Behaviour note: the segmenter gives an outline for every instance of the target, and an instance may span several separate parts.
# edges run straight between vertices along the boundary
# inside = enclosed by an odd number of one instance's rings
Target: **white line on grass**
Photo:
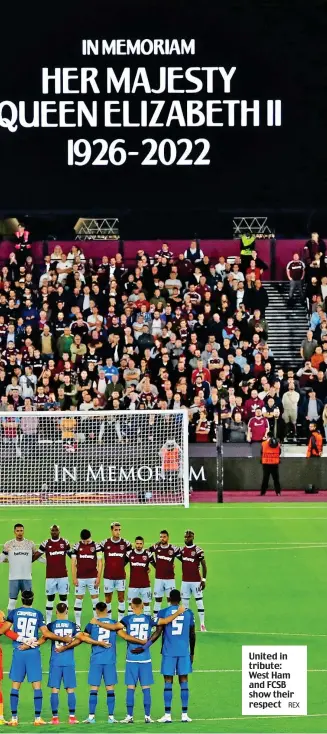
[[[311,549],[313,548],[318,549],[322,549],[327,548],[327,543],[325,544],[297,545],[293,546],[279,547],[274,546],[272,547],[248,548],[230,549],[210,549],[206,550],[206,553],[237,553],[253,552],[276,551],[286,551],[301,549]]]
[[[285,521],[286,522],[290,520],[300,521],[315,520],[322,520],[327,521],[327,517],[287,517],[283,518],[279,517],[271,517],[267,518],[259,517],[250,517],[246,516],[230,517],[223,516],[219,517],[195,517],[196,521],[200,520],[213,521],[213,522],[220,521],[224,522],[227,521],[244,521],[248,520],[255,521],[267,522],[271,520]],[[135,516],[127,517],[123,517],[123,520],[134,520],[141,519],[146,521],[151,520],[155,520],[157,521],[161,519],[159,516],[149,517],[145,515],[139,518]],[[178,520],[179,521],[181,520],[180,516],[176,517],[169,517],[170,521]]]
[[[300,637],[321,638],[327,638],[327,634],[298,633],[278,632],[274,632],[244,631],[239,631],[217,630],[208,630],[207,634],[233,635],[245,635],[274,636],[284,636],[288,637],[293,636]]]
[[[199,545],[261,545],[327,545],[327,542],[324,540],[293,540],[289,541],[287,540],[283,541],[265,540],[258,540],[260,541],[252,540],[221,541],[217,540],[208,542],[205,540],[198,540]]]
[[[193,670],[193,674],[216,674],[237,673],[241,673],[243,669],[202,669],[200,670]],[[307,673],[327,673],[327,669],[308,669]],[[76,674],[87,674],[90,670],[75,670]],[[123,673],[126,671],[123,669],[118,669],[116,673]],[[153,673],[159,674],[162,671],[158,670],[153,670]],[[43,671],[44,675],[49,674],[49,671]],[[5,674],[9,674],[9,671],[4,671]]]

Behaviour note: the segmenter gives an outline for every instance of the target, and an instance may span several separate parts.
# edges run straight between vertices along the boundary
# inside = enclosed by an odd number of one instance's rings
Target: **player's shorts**
[[[113,593],[114,589],[118,592],[124,592],[125,590],[125,586],[126,582],[125,579],[117,579],[115,580],[104,578],[104,593],[107,594]]]
[[[3,679],[3,661],[2,650],[0,646],[0,681],[4,680]]]
[[[126,661],[125,676],[125,685],[135,685],[139,682],[141,686],[148,686],[154,683],[152,668],[152,661],[136,662],[132,662]]]
[[[117,684],[118,680],[116,668],[115,664],[91,664],[89,671],[88,678],[88,685],[93,686],[101,686],[102,677],[105,685],[108,686]]]
[[[176,588],[176,583],[174,579],[155,579],[154,588],[154,598],[163,598],[164,596],[168,597],[171,591]]]
[[[133,587],[129,587],[128,590],[128,600],[130,603],[133,598],[141,598],[142,600],[145,604],[149,604],[151,602],[152,596],[151,587],[137,588]]]
[[[14,682],[22,683],[26,676],[29,683],[39,682],[42,681],[42,674],[40,650],[36,649],[33,649],[25,651],[19,651],[18,649],[14,649],[9,677]]]
[[[69,582],[67,577],[60,578],[46,578],[46,596],[52,595],[57,593],[60,595],[67,595],[69,592]]]
[[[183,581],[181,587],[181,595],[182,599],[186,599],[186,600],[190,599],[192,594],[196,599],[203,599],[203,591],[201,585],[199,581],[193,582],[187,582]]]
[[[51,666],[50,668],[48,680],[48,687],[60,689],[61,683],[62,681],[65,689],[70,688],[76,688],[76,679],[75,666],[73,665],[61,666],[57,665],[55,666]]]
[[[192,671],[192,666],[190,656],[178,657],[162,656],[161,669],[161,674],[168,676],[181,675],[189,675]]]
[[[84,579],[77,579],[77,585],[75,588],[75,595],[78,596],[78,595],[83,596],[85,595],[87,588],[91,596],[99,596],[99,588],[95,587],[96,578],[86,578]]]
[[[18,597],[19,592],[26,591],[24,590],[31,591],[32,589],[32,581],[30,580],[9,580],[9,598],[12,599],[17,599]]]

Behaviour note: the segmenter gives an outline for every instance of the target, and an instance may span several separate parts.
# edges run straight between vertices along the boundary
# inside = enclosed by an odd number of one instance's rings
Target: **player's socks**
[[[150,717],[151,703],[151,689],[149,688],[144,688],[142,689],[143,693],[143,698],[144,712],[146,717]]]
[[[34,700],[35,718],[39,718],[41,715],[42,706],[43,700],[43,694],[41,689],[36,689],[38,690],[34,690]]]
[[[151,604],[144,604],[144,613],[151,616],[150,605]]]
[[[165,713],[171,713],[172,693],[172,683],[165,683],[164,692],[164,697]]]
[[[75,693],[71,693],[68,693],[68,702],[69,716],[72,717],[75,715],[76,707],[76,697]]]
[[[98,695],[97,691],[93,690],[90,691],[89,700],[89,714],[90,716],[94,716],[97,704],[97,697]]]
[[[203,604],[203,600],[201,599],[196,599],[196,604],[198,611],[200,623],[201,625],[205,626],[205,614]]]
[[[50,700],[51,709],[53,717],[55,717],[58,715],[59,699],[59,694],[57,693],[51,693]]]
[[[189,682],[185,681],[180,683],[180,689],[182,708],[182,713],[187,713],[188,709],[189,693],[188,683]]]
[[[0,719],[2,719],[4,718],[3,705],[3,695],[1,689],[0,692]]]
[[[83,600],[81,599],[76,598],[75,601],[74,609],[75,615],[75,619],[77,626],[80,626],[81,622],[82,606]]]
[[[189,608],[189,604],[190,600],[189,598],[182,598],[181,602],[183,606],[184,606],[186,610],[187,609]]]
[[[126,607],[125,602],[119,602],[118,605],[118,621],[120,621],[124,616]]]
[[[108,714],[109,716],[113,716],[115,708],[115,693],[113,690],[109,690],[108,692],[107,690],[107,700]]]
[[[133,716],[134,706],[135,693],[135,689],[129,688],[127,688],[126,693],[126,704],[127,714],[132,717]]]
[[[107,612],[109,617],[111,617],[111,613],[112,609],[111,607],[111,603],[108,603],[107,606]]]
[[[156,612],[160,611],[161,606],[161,602],[155,601],[154,606],[154,610],[153,608],[154,613],[158,613]]]
[[[15,609],[16,605],[16,600],[14,599],[9,598],[8,605],[8,612],[9,612]]]
[[[97,612],[96,611],[96,606],[99,601],[99,597],[97,597],[90,600],[92,601],[92,605],[93,613]]]
[[[52,601],[47,600],[46,607],[46,624],[48,624],[51,622],[52,618],[52,617],[54,602]]]
[[[19,691],[15,689],[11,689],[10,696],[10,703],[12,716],[13,718],[17,717],[18,706],[19,698]]]

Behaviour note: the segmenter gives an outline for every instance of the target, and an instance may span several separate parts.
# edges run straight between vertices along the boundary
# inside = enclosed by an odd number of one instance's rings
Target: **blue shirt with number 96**
[[[22,636],[29,639],[34,638],[38,638],[40,627],[45,626],[45,621],[42,612],[30,607],[21,607],[9,612],[7,618],[12,624],[13,631]],[[18,649],[22,642],[13,641],[14,648]]]

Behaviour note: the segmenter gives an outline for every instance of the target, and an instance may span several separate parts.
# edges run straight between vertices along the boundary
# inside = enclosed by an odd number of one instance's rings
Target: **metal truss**
[[[91,240],[116,240],[120,238],[119,229],[119,222],[118,218],[91,218],[93,219],[80,218],[75,226],[76,235],[75,239],[84,241]]]

